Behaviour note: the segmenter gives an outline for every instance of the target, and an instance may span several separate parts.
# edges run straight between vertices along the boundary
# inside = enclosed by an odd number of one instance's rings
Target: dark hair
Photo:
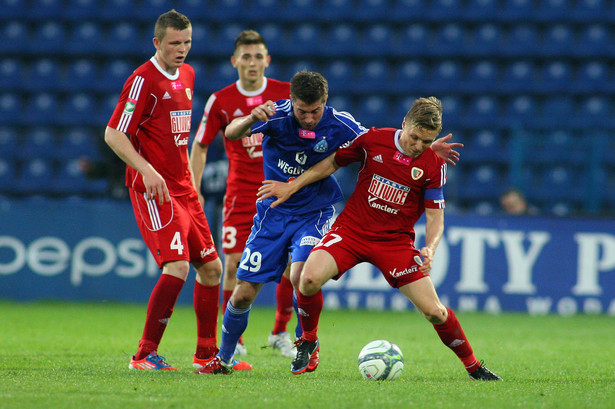
[[[254,30],[244,30],[239,34],[235,40],[234,45],[234,52],[242,45],[263,44],[267,48],[266,42],[263,36]]]
[[[420,98],[415,100],[411,108],[405,118],[406,123],[423,128],[428,130],[440,132],[442,129],[442,102],[433,96],[428,98]]]
[[[156,22],[154,32],[154,36],[160,41],[162,41],[166,33],[166,29],[170,27],[177,30],[181,31],[186,29],[191,26],[190,20],[184,15],[178,12],[174,9],[173,9],[159,16]]]
[[[300,100],[306,104],[313,104],[317,102],[326,100],[328,93],[328,85],[327,81],[320,73],[309,71],[300,71],[293,76],[290,82],[290,95],[292,100]]]

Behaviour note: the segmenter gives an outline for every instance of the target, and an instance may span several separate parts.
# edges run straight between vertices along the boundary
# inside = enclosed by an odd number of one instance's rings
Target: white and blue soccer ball
[[[395,344],[386,340],[375,340],[364,346],[360,352],[358,358],[358,366],[363,378],[373,380],[393,380],[399,377],[403,371],[404,363],[403,353],[399,347]]]

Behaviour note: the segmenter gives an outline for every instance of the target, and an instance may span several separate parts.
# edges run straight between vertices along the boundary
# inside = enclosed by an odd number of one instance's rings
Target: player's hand
[[[267,121],[270,117],[274,115],[276,111],[274,103],[270,99],[268,101],[254,108],[251,112],[252,119],[256,121]]]
[[[146,189],[146,195],[147,199],[152,200],[158,197],[158,201],[160,205],[163,205],[165,201],[171,201],[170,194],[168,188],[164,179],[151,165],[148,169],[143,171],[143,182]]]
[[[456,166],[456,162],[458,162],[460,158],[459,152],[454,150],[454,148],[460,148],[464,146],[462,143],[446,143],[452,138],[452,134],[449,134],[444,137],[439,138],[430,146],[436,153],[439,156],[451,165]]]
[[[292,187],[290,183],[271,180],[265,180],[259,189],[257,195],[259,201],[274,196],[278,198],[270,204],[270,207],[273,208],[280,204],[284,202],[294,193]]]
[[[420,251],[421,256],[423,260],[423,262],[419,270],[425,275],[429,274],[430,271],[432,267],[433,259],[433,251],[431,248],[427,247],[423,247]]]

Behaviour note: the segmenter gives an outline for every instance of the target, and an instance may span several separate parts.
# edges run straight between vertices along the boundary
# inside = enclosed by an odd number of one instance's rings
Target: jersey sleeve
[[[196,133],[195,138],[199,143],[206,145],[210,145],[224,125],[222,115],[216,95],[212,94],[209,98],[205,106],[203,115]]]
[[[148,84],[144,77],[133,73],[126,81],[123,88],[117,105],[108,123],[109,127],[125,133],[133,136],[136,132],[140,123],[140,119],[148,102],[149,91],[147,93]]]
[[[446,183],[447,163],[437,156],[434,151],[433,155],[434,157],[433,166],[430,166],[428,174],[428,179],[425,187],[424,204],[425,208],[438,209],[444,209],[446,203],[444,197],[443,187]]]
[[[342,167],[347,166],[351,163],[354,162],[363,160],[365,155],[363,147],[364,141],[367,136],[366,134],[361,134],[352,140],[341,145],[336,152],[335,157],[335,161],[337,165]]]

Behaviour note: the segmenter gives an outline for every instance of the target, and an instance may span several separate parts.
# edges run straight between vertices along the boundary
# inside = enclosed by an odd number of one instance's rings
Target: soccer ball
[[[385,340],[375,340],[364,346],[360,352],[358,358],[358,363],[359,371],[365,379],[376,380],[394,380],[401,374],[404,366],[404,361],[401,349],[395,344]]]

